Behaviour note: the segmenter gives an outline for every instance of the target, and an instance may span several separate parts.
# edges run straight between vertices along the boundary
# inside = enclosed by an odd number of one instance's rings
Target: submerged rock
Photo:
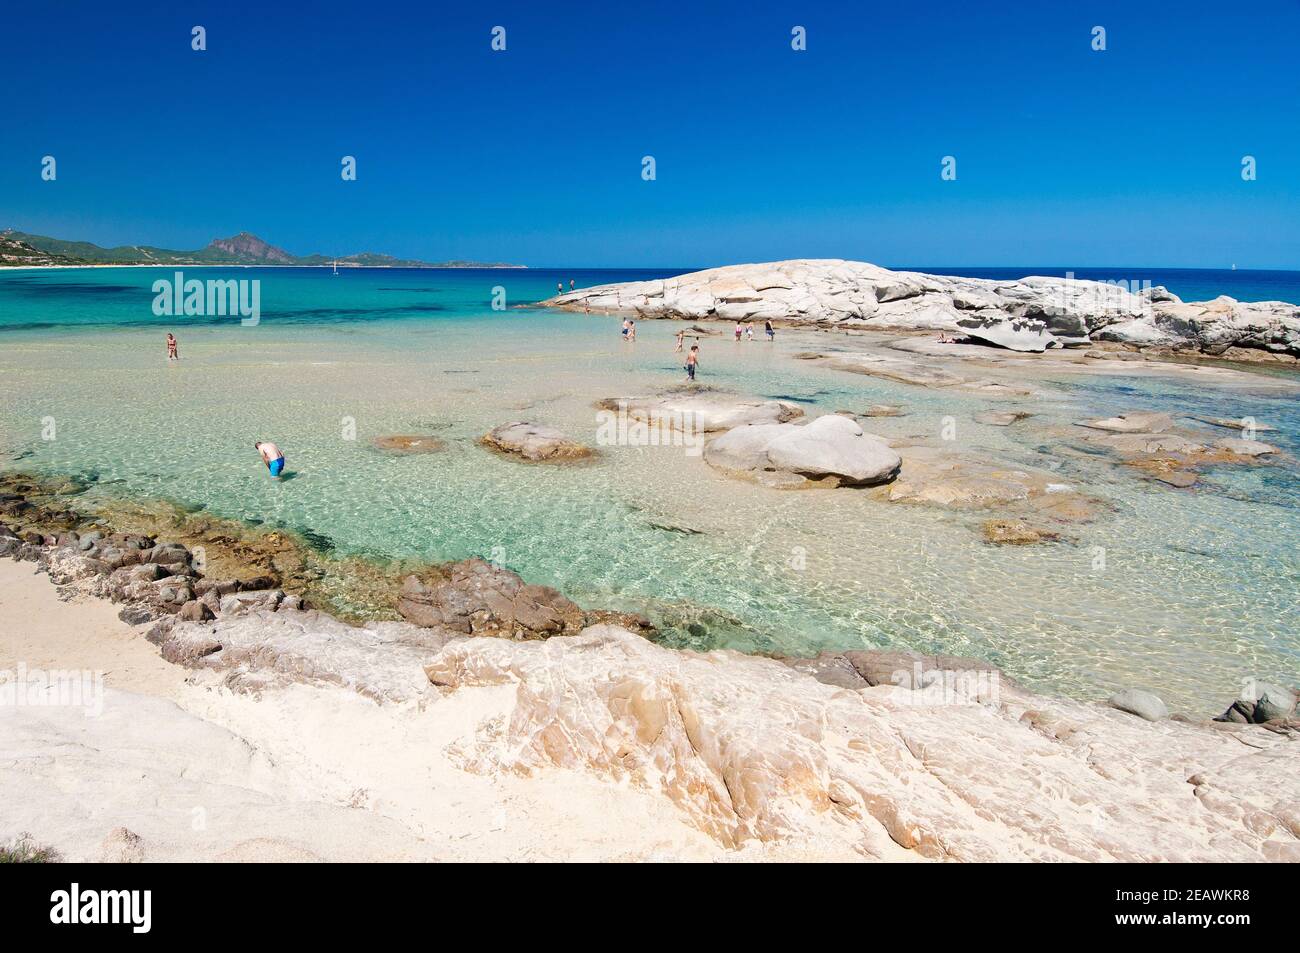
[[[1033,416],[1033,414],[1025,411],[1009,411],[1007,412],[983,412],[975,415],[974,420],[978,423],[992,426],[1007,427],[1019,421]]]
[[[1080,426],[1116,433],[1136,433],[1153,434],[1165,432],[1173,427],[1173,419],[1167,414],[1158,412],[1125,413],[1111,418],[1080,422]]]
[[[420,454],[436,452],[445,449],[446,445],[441,439],[428,435],[386,435],[374,438],[370,443],[374,448],[391,454],[402,455]]]
[[[1255,421],[1251,418],[1244,417],[1238,418],[1227,418],[1211,416],[1189,415],[1193,419],[1221,428],[1243,431],[1252,430],[1256,432],[1276,432],[1277,428],[1267,424]]]
[[[1043,516],[1062,523],[1088,522],[1098,515],[1099,503],[1068,484],[1061,483],[1056,473],[1014,466],[937,447],[913,446],[900,448],[903,465],[898,479],[889,485],[885,498],[892,502],[923,504],[961,510],[999,509],[1007,511],[1008,520],[1025,515]]]
[[[981,529],[986,542],[995,544],[1026,545],[1047,541],[1054,541],[1060,539],[1060,534],[1034,526],[1022,519],[990,519],[983,523]]]
[[[572,460],[590,458],[594,452],[591,448],[575,441],[557,429],[527,422],[513,422],[495,428],[480,439],[483,444],[492,449],[533,462],[560,460]]]

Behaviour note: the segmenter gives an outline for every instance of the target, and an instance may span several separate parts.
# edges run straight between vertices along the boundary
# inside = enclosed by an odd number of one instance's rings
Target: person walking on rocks
[[[178,342],[170,331],[167,335],[167,357],[169,361],[178,360]]]
[[[285,456],[274,443],[267,441],[257,441],[254,446],[260,454],[272,478],[280,479],[285,465]]]
[[[694,382],[699,361],[699,345],[693,345],[687,355],[685,368],[688,382]]]

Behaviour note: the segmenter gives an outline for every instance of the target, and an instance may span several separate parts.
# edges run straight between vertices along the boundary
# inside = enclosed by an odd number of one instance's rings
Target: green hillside
[[[368,252],[339,256],[321,255],[297,256],[278,248],[247,232],[223,239],[215,239],[202,249],[191,251],[180,251],[148,246],[125,245],[106,248],[89,242],[65,240],[8,229],[0,232],[0,266],[39,265],[260,265],[326,266],[336,262],[342,267],[449,268],[518,268],[523,266],[506,264],[456,261],[436,263],[396,258],[390,255]]]

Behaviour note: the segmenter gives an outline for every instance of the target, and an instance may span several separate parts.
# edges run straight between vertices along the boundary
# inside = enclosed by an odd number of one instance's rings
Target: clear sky
[[[850,257],[890,265],[1012,265],[1300,268],[1300,1],[1072,0],[647,3],[231,2],[34,1],[6,4],[0,34],[6,88],[0,113],[0,225],[68,238],[192,249],[244,229],[298,254],[371,250],[427,259],[467,258],[571,266],[695,266],[797,257]],[[357,181],[339,176],[344,154],[357,157]],[[206,27],[207,51],[191,50],[191,27]],[[491,29],[506,27],[506,51],[491,51]],[[41,181],[41,159],[57,160],[57,180]],[[1257,180],[1242,181],[1242,157],[1256,158]],[[795,25],[807,30],[807,50],[790,49]],[[956,180],[940,178],[943,156],[956,158]],[[1106,50],[1092,50],[1094,25],[1106,28]],[[656,180],[641,179],[646,154],[656,159]]]

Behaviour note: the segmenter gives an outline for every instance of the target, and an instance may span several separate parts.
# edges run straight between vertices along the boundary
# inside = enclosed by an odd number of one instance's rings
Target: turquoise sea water
[[[879,420],[879,433],[930,437],[948,415],[958,419],[962,442],[1022,465],[1052,468],[1104,499],[1108,515],[1064,545],[1021,548],[986,547],[977,533],[980,516],[883,503],[858,492],[778,492],[727,479],[677,448],[613,447],[585,467],[526,466],[488,453],[474,441],[494,425],[520,419],[555,425],[583,441],[594,442],[597,398],[657,391],[683,378],[667,322],[644,322],[634,347],[619,340],[616,320],[512,307],[554,294],[557,280],[580,286],[681,272],[421,271],[289,269],[192,269],[185,278],[260,280],[261,323],[247,328],[231,317],[156,318],[151,285],[174,268],[0,272],[0,450],[6,466],[93,475],[97,494],[165,498],[225,516],[296,529],[339,554],[443,560],[479,555],[497,558],[531,580],[556,586],[583,604],[648,611],[676,644],[807,653],[826,648],[891,645],[982,656],[1038,687],[1094,698],[1123,685],[1149,684],[1184,709],[1202,714],[1227,702],[1251,674],[1294,681],[1300,676],[1300,618],[1297,614],[1300,483],[1292,466],[1216,470],[1192,492],[1155,487],[1086,454],[1064,455],[1042,429],[983,427],[970,421],[990,400],[825,370],[790,358],[826,336],[781,332],[775,345],[704,341],[701,381],[743,393],[798,401],[811,414],[888,403],[904,405],[908,416]],[[1265,387],[1221,390],[1150,378],[1071,376],[1054,381],[1033,409],[1045,426],[1136,408],[1259,419],[1280,429],[1263,437],[1293,455],[1300,454],[1300,404],[1294,392]],[[1169,274],[1150,277],[1186,297],[1300,298],[1300,275],[1234,285],[1250,273],[1226,272],[1207,290]],[[372,436],[432,432],[449,444],[445,453],[396,459],[370,449]],[[270,482],[250,445],[271,438],[286,450],[293,480]],[[182,361],[168,365],[162,336],[177,334]],[[491,310],[499,286],[512,308]],[[1105,569],[1095,568],[1095,547],[1106,549]],[[41,439],[48,420],[56,423],[56,439]],[[1077,277],[1145,278],[1118,272]]]

